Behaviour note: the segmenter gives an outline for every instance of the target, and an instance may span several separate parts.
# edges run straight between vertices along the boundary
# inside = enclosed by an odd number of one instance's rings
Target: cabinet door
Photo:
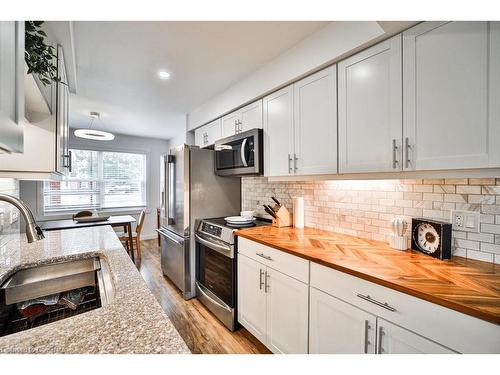
[[[406,156],[405,169],[412,170],[452,169],[474,168],[498,166],[493,164],[493,152],[498,157],[500,149],[489,145],[500,145],[499,122],[490,122],[488,115],[488,104],[490,84],[489,69],[498,70],[498,65],[489,67],[488,63],[490,47],[497,48],[490,43],[488,22],[425,22],[403,33],[404,117],[404,135]]]
[[[350,354],[375,353],[376,333],[376,317],[362,310],[314,288],[310,288],[310,323],[309,339],[310,353],[323,354]]]
[[[337,109],[336,86],[336,65],[308,77],[294,84],[294,124],[295,138],[294,169],[297,174],[308,175],[316,174],[337,173]]]
[[[5,152],[23,152],[23,139],[22,122],[24,115],[24,21],[0,21],[0,153]]]
[[[397,171],[401,169],[402,101],[401,45],[401,35],[392,38],[347,59],[338,64],[339,140],[339,173],[374,172]]]
[[[267,347],[275,353],[294,353],[303,354],[308,352],[308,285],[268,267],[266,272],[267,320]]]
[[[264,134],[265,152],[264,156],[266,164],[266,175],[271,176],[283,176],[293,174],[293,168],[292,164],[293,160],[294,144],[293,117],[293,86],[291,85],[267,96],[263,99],[264,115]]]
[[[497,104],[500,103],[500,22],[489,22],[489,105],[489,124],[490,128],[489,139],[489,153],[490,161],[489,165],[492,167],[496,167],[500,166],[500,149],[498,146],[500,143],[500,105]]]
[[[208,140],[206,137],[208,136],[205,126],[203,126],[195,130],[195,145],[200,147],[201,148],[205,146],[208,142]]]
[[[69,91],[67,83],[66,70],[62,46],[57,46],[57,74],[61,81],[56,84],[56,101],[57,99],[56,109],[56,171],[60,173],[65,173],[69,171],[71,164],[68,141],[69,135]]]
[[[240,109],[240,114],[238,130],[240,132],[242,132],[256,128],[263,128],[263,118],[262,99],[252,103]]]
[[[423,337],[380,318],[377,318],[377,333],[378,337],[377,350],[377,354],[451,354],[456,352],[449,349]]]
[[[222,118],[222,138],[228,137],[233,135],[237,133],[237,127],[239,123],[240,119],[240,113],[239,111],[235,111],[223,117]]]
[[[207,125],[208,143],[208,145],[213,145],[215,141],[220,139],[222,138],[221,129],[221,119],[217,119]]]
[[[238,282],[238,321],[256,337],[260,341],[265,344],[266,342],[266,296],[264,288],[265,266],[243,255],[238,254],[238,270],[237,274]]]

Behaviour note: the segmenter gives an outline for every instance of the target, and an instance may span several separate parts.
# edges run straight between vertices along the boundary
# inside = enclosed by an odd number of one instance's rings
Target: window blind
[[[69,211],[76,211],[84,209],[93,210],[146,206],[146,158],[144,154],[84,150],[72,149],[72,159],[73,171],[66,176],[60,181],[44,181],[43,196],[44,212]]]

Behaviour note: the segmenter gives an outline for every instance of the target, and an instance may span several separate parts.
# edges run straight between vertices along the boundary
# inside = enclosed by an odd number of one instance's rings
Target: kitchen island
[[[82,228],[47,232],[44,240],[28,244],[23,234],[17,235],[0,248],[0,285],[18,270],[44,264],[95,257],[100,257],[109,266],[114,292],[114,298],[110,303],[100,308],[35,328],[9,335],[0,338],[0,352],[9,353],[167,353],[177,354],[189,353],[187,346],[148,288],[111,227],[102,225],[101,227]]]

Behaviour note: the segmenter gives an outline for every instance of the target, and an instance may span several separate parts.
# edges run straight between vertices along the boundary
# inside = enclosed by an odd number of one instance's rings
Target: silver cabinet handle
[[[374,304],[386,309],[392,312],[396,312],[397,310],[388,304],[387,302],[383,303],[372,298],[368,295],[365,295],[358,293],[357,296],[358,297],[367,301]]]
[[[238,133],[237,124],[237,120],[234,120],[234,133],[236,134]]]
[[[409,143],[409,139],[407,136],[405,139],[405,150],[406,154],[405,161],[405,168],[409,168],[409,164],[411,163],[409,152],[410,153],[411,146]]]
[[[263,253],[256,253],[256,255],[268,260],[274,260],[269,256],[267,256]]]
[[[265,276],[265,292],[266,294],[269,290],[270,288],[268,281],[268,279],[270,276],[267,271],[266,269]]]
[[[265,273],[264,272],[261,268],[259,271],[260,271],[259,282],[259,290],[262,290],[262,288],[264,285],[263,277]]]
[[[365,320],[365,332],[364,349],[364,353],[367,354],[368,352],[368,346],[370,343],[368,337],[368,332],[371,327],[368,320]]]
[[[378,337],[377,352],[378,354],[382,354],[384,351],[382,347],[382,337],[385,333],[384,334],[383,328],[381,325],[378,330]]]
[[[393,157],[393,161],[392,165],[393,169],[396,169],[399,162],[398,163],[397,156],[397,149],[398,151],[397,143],[396,139],[393,139],[392,144]]]
[[[298,158],[296,154],[294,152],[294,172],[297,172],[298,168],[297,163],[298,165],[297,161],[298,163]]]
[[[242,129],[242,124],[241,120],[238,120],[238,129],[240,134],[243,130]]]
[[[292,159],[290,154],[288,154],[288,172],[291,173],[292,173],[292,167],[291,165]]]
[[[70,149],[68,152],[69,166],[68,168],[70,173],[72,172],[72,152]]]

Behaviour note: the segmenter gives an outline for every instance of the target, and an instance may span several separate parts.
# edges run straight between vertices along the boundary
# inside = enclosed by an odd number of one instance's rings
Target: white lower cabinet
[[[308,285],[275,270],[267,268],[266,272],[267,318],[267,347],[275,353],[308,353]]]
[[[479,354],[500,353],[500,326],[381,285],[304,259],[253,241],[238,237],[238,321],[274,353],[376,354],[449,353],[474,353]]]
[[[294,353],[303,354],[308,352],[308,285],[239,253],[238,258],[238,321],[271,350],[275,353]]]
[[[377,354],[452,354],[456,352],[423,337],[378,317],[377,320]]]
[[[344,302],[328,294],[314,288],[310,288],[310,310],[309,333],[309,352],[313,354],[360,354],[367,353],[374,354],[376,347],[376,316],[368,313],[358,308]]]
[[[266,295],[263,289],[264,285],[265,267],[259,263],[243,255],[238,255],[238,321],[246,328],[260,341],[266,343]]]

